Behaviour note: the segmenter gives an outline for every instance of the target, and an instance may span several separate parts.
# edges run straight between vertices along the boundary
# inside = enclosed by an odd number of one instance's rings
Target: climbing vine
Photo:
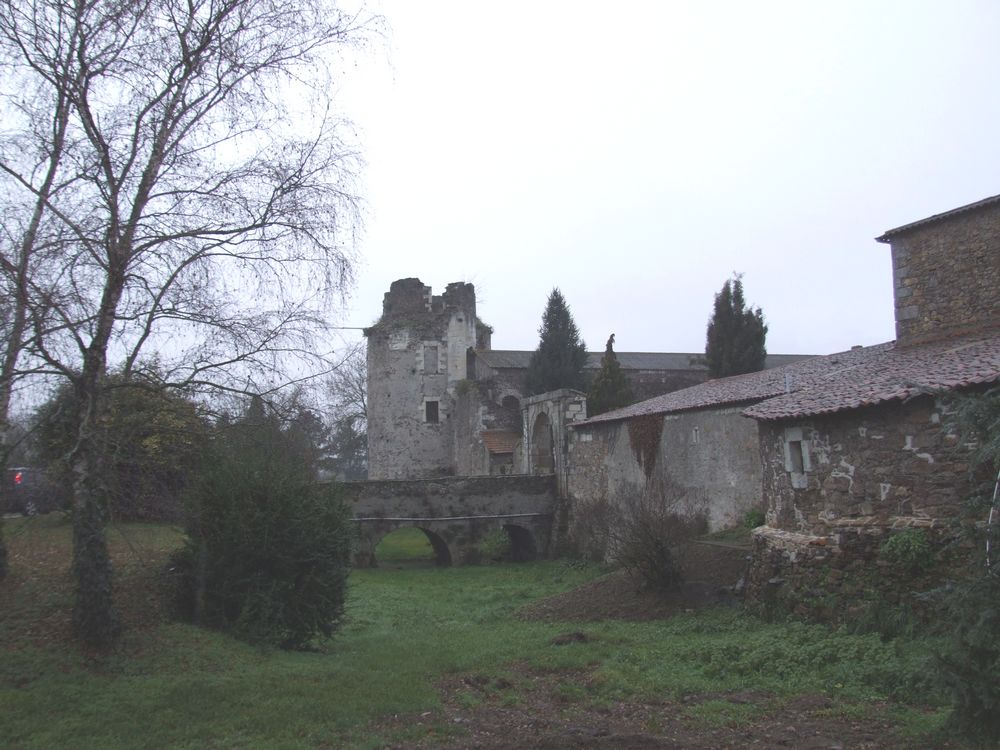
[[[629,419],[627,423],[630,446],[638,462],[643,469],[647,479],[651,477],[658,453],[663,426],[663,415],[643,415]]]

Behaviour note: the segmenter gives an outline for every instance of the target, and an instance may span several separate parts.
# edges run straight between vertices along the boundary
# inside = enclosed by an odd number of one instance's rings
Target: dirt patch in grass
[[[389,739],[388,747],[480,748],[486,750],[515,747],[611,749],[624,748],[681,748],[699,750],[726,748],[793,748],[797,750],[897,750],[914,747],[912,738],[900,736],[886,717],[889,704],[875,703],[856,706],[840,703],[824,695],[810,694],[784,698],[756,690],[690,695],[678,700],[609,700],[602,696],[597,672],[575,669],[538,669],[522,663],[512,665],[502,677],[455,675],[440,683],[441,710],[386,719],[370,729],[373,735]],[[519,618],[552,621],[653,620],[704,607],[739,601],[732,588],[746,574],[748,549],[745,545],[693,543],[677,550],[687,582],[680,591],[667,595],[644,591],[619,571],[576,588],[520,609]],[[584,628],[552,639],[552,648],[589,639]],[[935,747],[923,738],[919,747]]]
[[[527,620],[560,621],[594,621],[606,619],[619,619],[639,621],[667,618],[677,613],[723,604],[734,604],[740,599],[733,589],[747,571],[749,548],[742,545],[698,542],[685,545],[675,550],[675,555],[681,566],[684,582],[677,592],[663,593],[644,590],[638,582],[619,570],[575,589],[531,604],[519,611],[518,616]]]
[[[913,747],[912,741],[896,735],[891,725],[876,718],[850,718],[842,708],[823,695],[803,695],[786,701],[764,693],[750,691],[688,696],[678,701],[602,701],[591,698],[592,674],[578,670],[539,670],[516,664],[510,677],[495,680],[473,676],[454,676],[440,686],[443,709],[416,716],[401,716],[372,728],[372,732],[386,738],[405,734],[405,741],[388,747],[480,748],[487,750],[516,747],[549,748],[680,748],[702,750],[721,748],[793,748],[801,750],[899,750]],[[881,706],[871,705],[868,714],[877,718]]]

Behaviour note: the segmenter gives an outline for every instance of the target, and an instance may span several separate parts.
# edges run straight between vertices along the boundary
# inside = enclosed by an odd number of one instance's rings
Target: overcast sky
[[[493,348],[533,349],[547,294],[559,286],[590,349],[600,350],[612,331],[619,351],[702,351],[713,295],[732,272],[742,272],[748,301],[764,309],[771,353],[827,353],[893,339],[890,249],[872,239],[885,230],[1000,193],[1000,1],[825,2],[445,2],[385,0],[368,4],[389,22],[387,44],[359,62],[340,92],[340,104],[356,124],[368,165],[362,182],[367,214],[358,284],[342,324],[368,326],[380,315],[382,296],[394,279],[417,276],[438,294],[453,280],[476,284],[480,317],[494,327]]]

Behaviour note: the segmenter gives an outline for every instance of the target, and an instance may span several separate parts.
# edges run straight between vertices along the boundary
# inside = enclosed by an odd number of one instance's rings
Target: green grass
[[[410,563],[420,563],[433,564],[435,559],[434,550],[427,537],[421,530],[413,527],[408,527],[395,530],[383,538],[376,548],[375,552],[376,560],[381,564]]]
[[[54,560],[67,561],[67,526],[53,520],[6,525],[12,553],[12,578],[0,588],[0,746],[14,748],[245,748],[377,747],[386,742],[405,742],[408,728],[383,738],[372,734],[372,723],[389,716],[433,712],[440,706],[435,684],[449,674],[475,674],[508,705],[519,701],[518,669],[575,670],[588,675],[586,687],[567,685],[561,698],[572,702],[663,698],[753,690],[780,697],[819,692],[833,697],[837,709],[863,715],[873,701],[890,700],[894,720],[916,737],[939,727],[944,712],[923,710],[923,704],[941,705],[926,678],[925,658],[935,643],[916,639],[884,643],[874,636],[854,636],[799,624],[767,624],[732,610],[713,610],[657,622],[543,623],[518,621],[513,614],[521,605],[580,584],[603,572],[597,568],[555,561],[482,567],[356,570],[352,575],[347,619],[340,633],[315,653],[265,652],[218,634],[179,624],[152,623],[130,630],[117,654],[93,661],[66,643],[53,613],[68,604],[68,593],[42,574],[65,578],[67,571],[48,571]],[[135,526],[122,528],[129,545],[114,541],[123,587],[140,588],[180,537],[167,527]],[[757,709],[711,700],[689,710],[690,718],[711,725],[738,725],[755,719]],[[585,630],[589,640],[555,648],[549,641],[567,630]],[[34,605],[43,590],[54,591],[55,601]],[[471,691],[464,699],[472,708],[482,696]],[[43,636],[29,624],[39,617]]]

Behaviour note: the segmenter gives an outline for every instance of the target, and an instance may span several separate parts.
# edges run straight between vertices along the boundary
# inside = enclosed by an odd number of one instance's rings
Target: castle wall
[[[454,474],[454,431],[451,426],[455,411],[455,388],[467,375],[467,350],[477,344],[477,325],[474,290],[470,284],[449,284],[443,295],[436,296],[417,279],[404,279],[393,283],[383,302],[383,317],[367,330],[369,475],[373,479],[422,478]]]
[[[1000,227],[1000,206],[995,203],[922,226],[918,226],[890,236],[892,254],[897,342],[901,344],[915,343],[944,335],[1000,325]]]
[[[673,370],[648,370],[626,369],[622,371],[629,382],[633,395],[633,402],[638,402],[705,382],[709,379],[707,369]]]

